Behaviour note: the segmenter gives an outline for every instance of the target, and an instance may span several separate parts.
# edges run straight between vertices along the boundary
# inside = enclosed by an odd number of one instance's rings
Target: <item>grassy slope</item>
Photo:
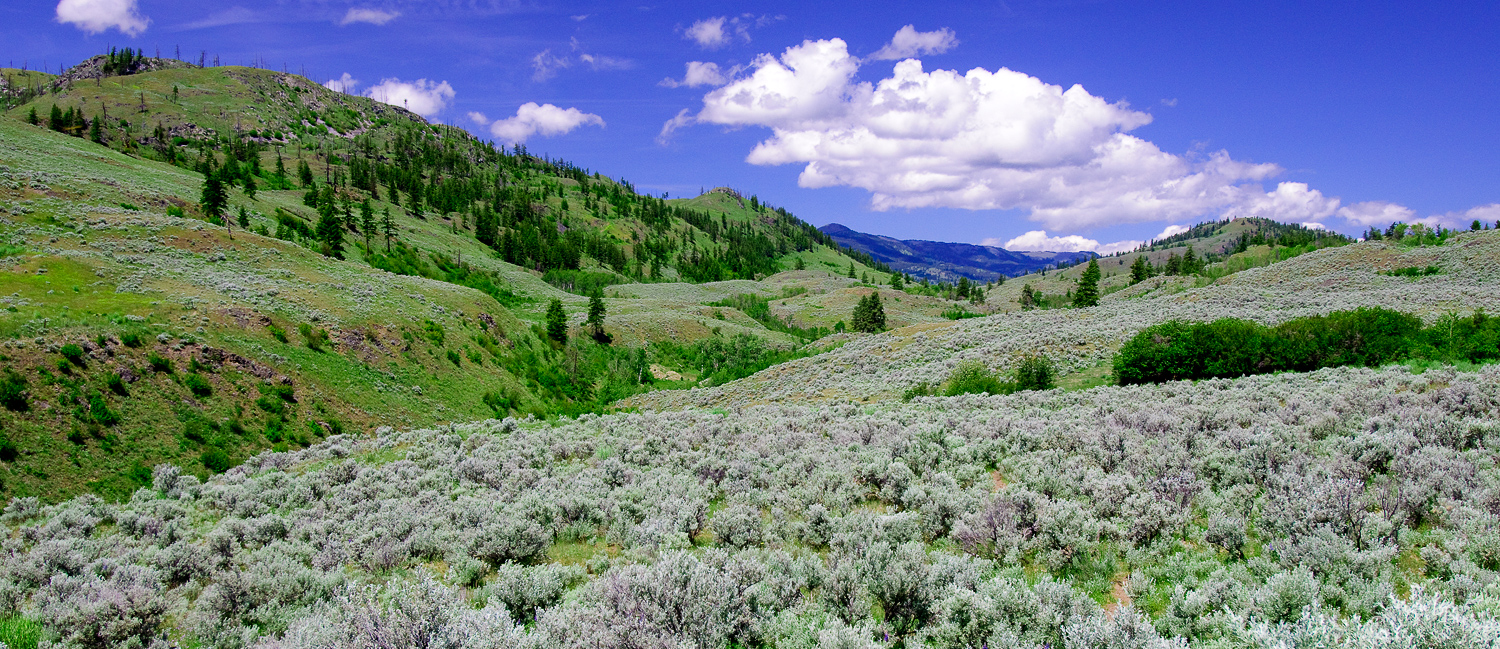
[[[489,416],[479,396],[491,390],[526,395],[525,388],[491,358],[481,366],[469,360],[482,313],[496,321],[503,343],[529,344],[528,327],[490,297],[473,290],[419,278],[395,276],[361,264],[333,261],[286,242],[237,231],[232,242],[221,227],[117,207],[124,202],[156,208],[193,195],[200,180],[191,172],[122,155],[88,142],[0,119],[0,160],[6,183],[0,190],[0,241],[24,251],[0,259],[7,272],[0,274],[0,332],[5,333],[4,364],[28,378],[33,407],[28,413],[0,411],[0,430],[22,453],[0,469],[6,494],[70,494],[85,489],[128,494],[130,468],[168,460],[193,467],[204,444],[184,437],[178,410],[188,408],[218,423],[237,416],[249,434],[211,436],[234,455],[241,456],[271,443],[262,433],[267,415],[254,406],[261,380],[245,368],[208,373],[214,396],[197,400],[180,384],[191,357],[208,345],[250,358],[259,372],[288,377],[297,390],[290,439],[315,437],[308,422],[341,422],[347,430],[368,430],[379,424],[419,425]],[[100,428],[76,417],[62,400],[76,387],[82,394],[97,390],[122,417],[120,425]],[[101,334],[114,340],[70,375],[57,372],[59,344],[94,340]],[[304,322],[332,331],[331,352],[307,349],[295,329]],[[103,380],[127,367],[147,377],[128,386],[128,398],[110,393]],[[150,352],[175,360],[176,376],[154,375],[145,370]],[[118,345],[119,334],[141,330],[150,344],[137,350]],[[436,347],[422,330],[429,319],[446,329],[445,348]],[[290,343],[274,341],[264,323],[269,321],[288,333]],[[461,368],[446,359],[447,348],[462,351]],[[76,427],[83,443],[67,441]]]
[[[0,464],[0,495],[64,496],[87,490],[119,497],[137,487],[144,467],[168,460],[203,473],[202,452],[214,446],[237,459],[273,444],[309,443],[335,425],[354,432],[382,425],[421,426],[493,415],[479,398],[488,391],[510,394],[521,407],[538,405],[525,386],[473,340],[483,333],[480,313],[497,322],[501,347],[537,344],[530,330],[552,298],[564,300],[574,325],[581,325],[586,299],[543,283],[538,273],[503,262],[446,214],[416,220],[395,207],[403,242],[494,272],[518,297],[506,306],[477,291],[426,279],[391,275],[368,267],[353,244],[346,262],[332,261],[298,245],[237,230],[232,234],[198,220],[166,217],[169,206],[194,211],[202,176],[192,171],[154,161],[150,142],[130,144],[160,123],[172,132],[190,135],[252,129],[281,145],[288,168],[306,159],[320,177],[328,172],[315,148],[348,144],[343,138],[303,128],[299,138],[289,135],[308,109],[351,132],[361,127],[378,136],[380,119],[431,129],[410,113],[326,90],[299,77],[243,68],[184,68],[80,82],[0,117],[0,218],[0,245],[7,245],[0,284],[3,364],[26,378],[33,408],[24,412],[0,411],[0,434],[20,451],[15,460]],[[859,290],[841,276],[851,261],[836,250],[820,247],[801,253],[810,270],[707,285],[657,283],[616,286],[609,303],[609,330],[621,345],[751,332],[785,348],[798,343],[729,308],[703,306],[741,292],[776,296],[787,286],[810,288],[807,295],[777,305]],[[23,123],[30,107],[45,119],[53,104],[110,116],[107,147]],[[232,190],[230,210],[247,209],[254,227],[276,228],[270,216],[279,208],[311,219],[300,190],[261,191],[253,198]],[[598,228],[631,242],[649,232],[637,218],[584,213],[575,195],[563,217],[570,227]],[[296,386],[286,433],[266,429],[273,417],[255,405],[266,378]],[[184,385],[189,363],[216,348],[248,359],[205,371],[213,395],[198,398]],[[689,201],[738,222],[760,216],[720,193]],[[58,370],[60,345],[97,343],[82,367]],[[304,323],[329,330],[334,342],[322,353],[307,348],[296,327]],[[123,421],[113,426],[99,425],[83,402],[96,393]],[[120,395],[109,391],[105,379],[121,372],[141,376]],[[174,374],[158,374],[147,370],[151,353],[173,360]],[[446,330],[445,345],[437,347],[423,329],[429,319]],[[149,344],[137,349],[119,344],[122,333],[139,332]],[[274,340],[266,323],[286,331],[289,343]],[[829,327],[838,317],[794,319]],[[274,169],[274,149],[261,155],[264,169]],[[571,179],[543,178],[538,181],[576,188]],[[565,194],[546,201],[559,214]],[[460,353],[459,367],[446,358],[449,348]]]

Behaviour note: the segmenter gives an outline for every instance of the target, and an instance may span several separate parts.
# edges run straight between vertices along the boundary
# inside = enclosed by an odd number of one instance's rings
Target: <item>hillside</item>
[[[976,359],[997,370],[1009,372],[1024,355],[1042,353],[1059,366],[1065,385],[1090,386],[1105,381],[1108,361],[1127,338],[1149,325],[1175,318],[1203,321],[1234,315],[1270,324],[1298,316],[1375,304],[1432,319],[1449,312],[1500,308],[1500,230],[1460,233],[1441,246],[1419,246],[1405,242],[1373,241],[1319,250],[1267,266],[1248,269],[1215,280],[1196,276],[1162,276],[1106,293],[1097,308],[1020,311],[1015,301],[1026,278],[1012,280],[988,291],[988,305],[1007,305],[1011,312],[991,317],[911,326],[880,335],[859,336],[831,353],[790,362],[726,385],[687,392],[645,394],[625,402],[645,409],[675,409],[687,407],[741,407],[753,404],[865,402],[894,399],[920,383],[938,384],[963,360]],[[1442,268],[1439,274],[1415,278],[1381,275],[1378,271],[1427,266]],[[1071,285],[1073,280],[1055,278],[1055,270],[1039,287]],[[1129,275],[1107,278],[1100,286],[1109,287],[1109,278],[1126,284]]]
[[[6,540],[0,556],[0,649],[368,649],[919,649],[1319,649],[1329,647],[1498,649],[1500,626],[1500,325],[1500,226],[1361,240],[1255,218],[1208,222],[1131,252],[1100,258],[1099,305],[1071,309],[1086,266],[1059,259],[1015,277],[907,282],[884,261],[732,188],[668,201],[572,164],[496,147],[410,113],[268,70],[193,65],[114,51],[54,77],[7,70],[0,130],[0,487]],[[1005,256],[936,245],[909,253],[971,269]],[[1192,375],[1162,350],[1251,360]],[[1299,362],[1382,345],[1403,352],[1377,361]],[[874,295],[883,306],[886,331],[849,331]],[[1136,385],[1116,361],[1135,349],[1149,373]],[[990,394],[946,392],[967,375]]]
[[[874,259],[900,272],[933,282],[956,284],[960,277],[987,283],[1005,277],[1013,277],[1055,266],[1072,264],[1093,257],[1092,253],[1011,251],[992,246],[913,240],[903,240],[858,232],[835,222],[818,228],[841,245],[868,254]]]
[[[295,448],[342,431],[368,431],[382,424],[418,426],[512,414],[541,416],[597,410],[636,390],[679,387],[671,381],[652,384],[648,364],[698,377],[680,353],[657,358],[652,342],[686,345],[712,338],[753,335],[773,349],[792,350],[807,340],[715,303],[742,293],[773,295],[797,286],[796,302],[857,292],[858,280],[841,279],[852,265],[866,277],[873,270],[828,245],[815,229],[782,212],[725,191],[671,201],[638,195],[625,184],[519,151],[504,151],[395,107],[330,91],[301,77],[251,68],[205,68],[151,59],[101,77],[106,60],[98,57],[58,77],[3,71],[19,104],[0,119],[0,242],[3,360],[31,402],[25,410],[0,412],[2,494],[56,497],[88,491],[122,498],[148,480],[150,467],[167,460],[207,476],[266,448]],[[590,289],[613,285],[643,288],[610,292],[605,328],[614,345],[589,342],[584,325]],[[203,172],[209,168],[229,186],[223,219],[202,211]],[[541,325],[553,299],[563,301],[571,332],[569,345],[552,345]],[[343,252],[332,257],[316,225],[332,218]],[[939,320],[942,305],[934,299],[909,321]],[[361,222],[362,206],[393,221],[389,229]],[[798,322],[827,330],[848,312]],[[85,352],[73,362],[61,354],[71,344]]]

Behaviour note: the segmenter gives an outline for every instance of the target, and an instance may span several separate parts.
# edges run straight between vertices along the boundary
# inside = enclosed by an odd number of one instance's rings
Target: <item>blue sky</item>
[[[348,79],[349,90],[399,103],[498,142],[524,140],[527,147],[674,197],[726,184],[783,206],[816,225],[838,222],[860,230],[900,237],[1005,244],[1018,248],[1111,250],[1110,243],[1146,240],[1172,227],[1227,215],[1256,214],[1353,233],[1398,219],[1466,226],[1472,218],[1500,219],[1500,48],[1500,5],[1489,3],[1056,2],[662,3],[322,0],[191,2],[179,0],[16,0],[0,6],[0,63],[57,69],[116,45],[190,57],[303,71],[318,82]]]

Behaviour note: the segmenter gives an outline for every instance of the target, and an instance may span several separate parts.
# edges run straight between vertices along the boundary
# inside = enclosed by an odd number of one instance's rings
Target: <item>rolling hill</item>
[[[843,246],[869,254],[874,259],[898,271],[934,282],[956,284],[960,277],[987,283],[1005,277],[1013,277],[1060,265],[1070,265],[1094,257],[1093,253],[1011,251],[992,246],[913,240],[903,240],[858,232],[835,222],[818,229]]]

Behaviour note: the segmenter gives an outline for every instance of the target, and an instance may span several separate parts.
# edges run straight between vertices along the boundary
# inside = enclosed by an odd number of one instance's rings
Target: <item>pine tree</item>
[[[1131,284],[1133,285],[1144,281],[1150,277],[1151,273],[1150,269],[1147,263],[1145,254],[1139,254],[1131,266]]]
[[[959,299],[967,299],[970,291],[970,284],[967,277],[961,277],[957,285],[956,292],[956,297]]]
[[[599,289],[595,288],[590,295],[587,323],[592,327],[594,339],[602,344],[608,343],[609,339],[604,330],[604,322],[606,314],[606,308]]]
[[[1174,253],[1170,253],[1165,265],[1165,275],[1174,276],[1181,274],[1181,259]]]
[[[243,190],[246,196],[252,200],[254,200],[258,187],[253,175],[246,174],[243,184]]]
[[[222,218],[227,207],[227,193],[218,173],[210,171],[205,174],[200,203],[205,215],[211,222],[216,223]]]
[[[89,129],[90,136],[90,140],[98,144],[104,144],[103,135],[101,125],[102,118],[96,116],[91,122]]]
[[[1099,299],[1098,283],[1100,279],[1101,272],[1096,259],[1091,259],[1088,266],[1082,274],[1077,290],[1074,295],[1073,304],[1074,308],[1081,308],[1097,306]]]
[[[244,206],[240,206],[238,209],[238,224],[243,229],[248,229],[250,225],[250,221],[248,212]]]
[[[851,260],[848,270],[847,275],[848,278],[853,279],[856,277],[854,264]]]
[[[1039,297],[1029,284],[1024,284],[1018,303],[1023,310],[1031,310],[1038,306]]]
[[[49,114],[49,127],[53,130],[60,132],[64,131],[66,127],[64,120],[64,115],[62,111],[58,106],[54,104]]]
[[[566,314],[560,299],[553,299],[549,305],[546,317],[546,330],[549,338],[559,344],[566,344],[568,335]]]
[[[325,186],[325,191],[318,201],[318,206],[320,217],[316,225],[315,233],[317,238],[321,243],[320,252],[326,256],[343,259],[343,247],[344,225],[338,214],[336,205],[330,188]]]
[[[36,109],[34,106],[30,108],[27,118],[27,121],[29,124],[34,126],[39,125],[39,118],[36,111]]]
[[[370,245],[370,240],[376,228],[376,224],[372,205],[370,200],[367,198],[360,204],[360,229],[364,237],[366,250]]]
[[[387,252],[391,253],[391,242],[397,233],[397,229],[391,216],[389,208],[383,208],[381,220],[381,231],[385,239],[387,247]]]
[[[1182,258],[1181,265],[1181,272],[1185,275],[1192,275],[1197,274],[1200,270],[1200,262],[1193,249],[1190,245]]]
[[[904,286],[903,281],[901,274],[893,274],[890,283],[893,289],[898,290],[904,290]]]
[[[884,330],[886,322],[882,304],[880,300],[878,290],[865,297],[861,298],[853,312],[851,320],[852,331],[867,333],[877,333]]]
[[[315,181],[312,171],[310,167],[305,160],[299,160],[298,177],[300,185],[305,188],[312,186]]]
[[[805,263],[802,257],[798,256],[795,261],[794,268],[796,270],[805,270]]]

